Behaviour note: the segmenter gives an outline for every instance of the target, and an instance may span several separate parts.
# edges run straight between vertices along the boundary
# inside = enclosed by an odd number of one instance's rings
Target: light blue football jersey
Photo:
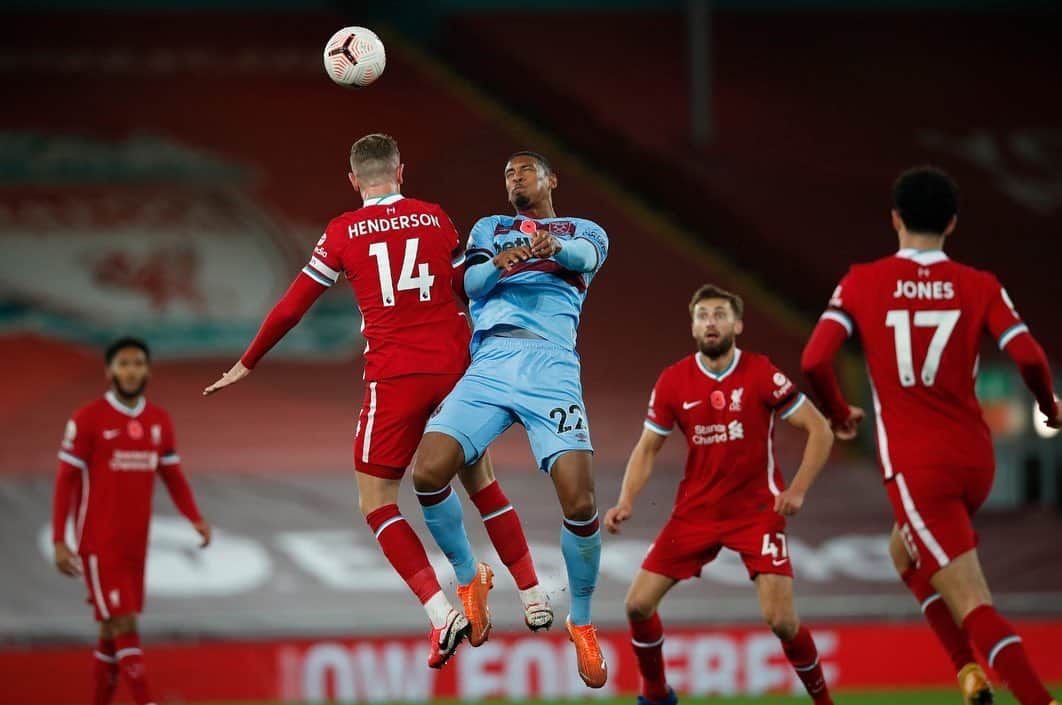
[[[482,218],[474,225],[470,234],[466,255],[470,259],[482,254],[491,258],[504,250],[524,245],[529,246],[535,229],[549,230],[559,241],[582,239],[589,241],[597,252],[597,261],[589,272],[574,272],[563,267],[552,258],[546,259],[533,258],[502,273],[501,278],[484,297],[470,299],[470,312],[474,325],[472,347],[473,354],[487,331],[501,325],[521,328],[566,349],[574,351],[580,314],[590,282],[601,268],[608,254],[609,241],[604,229],[590,220],[567,217],[530,219],[523,216],[495,215]]]

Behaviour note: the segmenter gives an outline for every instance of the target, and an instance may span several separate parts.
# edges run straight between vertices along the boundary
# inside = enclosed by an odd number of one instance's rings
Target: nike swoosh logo
[[[786,558],[785,558],[778,560],[772,559],[772,565],[777,567],[787,562],[789,560]]]
[[[704,402],[702,399],[697,401],[689,402],[682,402],[682,406],[684,410],[688,410],[697,406]]]
[[[105,430],[101,433],[104,439],[109,440],[117,437],[120,433],[120,429],[113,429],[109,430]]]

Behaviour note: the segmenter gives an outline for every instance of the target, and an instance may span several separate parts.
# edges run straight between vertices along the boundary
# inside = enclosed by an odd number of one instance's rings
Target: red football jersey
[[[732,518],[760,511],[773,510],[774,497],[784,489],[784,480],[777,466],[772,447],[775,414],[787,419],[806,399],[788,378],[766,356],[738,349],[730,366],[721,373],[714,373],[702,363],[698,354],[689,356],[662,371],[651,396],[645,427],[659,435],[669,435],[676,424],[687,437],[688,451],[684,474],[678,489],[673,515],[691,520]]]
[[[363,318],[363,333],[366,340],[365,379],[378,379],[414,373],[461,373],[469,366],[469,326],[451,287],[451,270],[462,263],[464,255],[455,226],[439,205],[393,194],[385,197],[366,199],[364,207],[341,215],[330,223],[314,249],[313,257],[302,272],[328,287],[344,273],[350,281]]]
[[[111,391],[80,409],[67,424],[59,455],[62,462],[80,470],[82,479],[74,513],[78,552],[83,555],[94,554],[114,558],[123,557],[142,559],[146,552],[156,472],[161,467],[178,465],[180,461],[176,451],[173,428],[169,415],[162,408],[143,399],[133,410],[121,404]]]
[[[853,266],[838,286],[823,317],[861,336],[872,384],[880,462],[886,480],[898,472],[937,468],[993,469],[994,461],[990,434],[974,391],[981,333],[987,330],[1002,349],[1017,336],[1029,332],[995,275],[953,261],[941,251],[921,251],[909,249],[871,263]]]

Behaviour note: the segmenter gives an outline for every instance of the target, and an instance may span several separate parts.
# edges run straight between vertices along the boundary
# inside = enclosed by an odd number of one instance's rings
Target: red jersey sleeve
[[[53,543],[64,541],[67,519],[82,490],[82,472],[87,472],[93,444],[93,430],[87,413],[80,411],[67,421],[59,453],[60,462],[54,491],[52,523]]]
[[[834,370],[834,360],[844,341],[856,331],[854,312],[857,294],[854,273],[851,269],[836,287],[802,354],[801,367],[805,377],[827,416],[835,425],[845,422],[850,414],[849,404],[844,397]]]
[[[765,406],[772,412],[777,412],[782,419],[786,419],[800,407],[805,401],[805,395],[801,393],[792,380],[768,359],[764,358],[763,370],[759,377],[761,398]]]
[[[646,418],[644,422],[644,427],[649,430],[662,436],[668,436],[672,431],[675,424],[675,418],[673,398],[668,370],[665,370],[659,377],[651,393]]]
[[[171,419],[166,415],[163,424],[162,444],[160,450],[159,473],[175,506],[189,521],[196,523],[203,520],[197,506],[190,486],[181,468],[180,457],[177,453],[175,435]]]
[[[81,409],[67,422],[58,456],[60,461],[74,468],[87,471],[94,443],[94,425],[89,414]]]
[[[1020,335],[1029,333],[1029,329],[1022,320],[1008,294],[995,276],[989,273],[984,273],[986,291],[988,298],[988,305],[986,310],[985,325],[988,332],[996,342],[1000,350],[1005,350],[1008,344]]]
[[[328,287],[335,283],[343,272],[343,268],[340,255],[350,238],[341,221],[337,219],[330,223],[315,246],[309,262],[303,269],[303,273],[323,286]]]
[[[466,269],[465,260],[465,248],[461,245],[459,232],[452,220],[441,207],[438,207],[439,220],[445,235],[448,239],[447,244],[451,254],[451,287],[462,305],[467,306],[469,301],[464,284],[464,274]]]

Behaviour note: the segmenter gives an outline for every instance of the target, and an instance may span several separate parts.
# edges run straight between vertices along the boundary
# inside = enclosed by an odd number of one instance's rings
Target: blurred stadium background
[[[964,190],[960,230],[948,247],[955,257],[996,271],[1053,360],[1062,352],[1057,316],[1062,216],[1062,25],[1055,3],[924,0],[571,1],[451,0],[429,3],[157,1],[5,3],[0,51],[0,330],[3,442],[0,446],[0,525],[5,576],[0,585],[0,705],[47,705],[85,700],[94,630],[81,585],[54,572],[48,528],[56,445],[69,412],[103,390],[100,346],[122,332],[145,335],[157,351],[149,395],[172,411],[184,462],[205,514],[218,530],[216,545],[199,554],[193,534],[160,492],[148,570],[147,663],[161,700],[388,701],[617,695],[637,688],[621,605],[627,584],[668,510],[684,457],[673,441],[627,532],[607,539],[595,614],[605,637],[613,678],[601,694],[583,689],[565,639],[532,637],[522,630],[515,589],[501,578],[492,600],[497,635],[482,649],[462,648],[452,666],[437,674],[424,668],[424,621],[357,514],[349,449],[361,391],[357,311],[346,287],[335,287],[243,386],[206,401],[199,392],[236,358],[303,262],[330,217],[359,204],[346,181],[348,145],[360,134],[383,130],[398,138],[407,167],[406,193],[442,203],[463,230],[482,214],[507,210],[501,172],[508,153],[529,147],[549,155],[559,172],[558,211],[594,218],[611,233],[612,253],[587,302],[579,341],[588,409],[594,423],[599,502],[611,506],[656,373],[689,350],[687,296],[708,280],[743,293],[748,303],[743,347],[764,350],[793,375],[812,324],[846,266],[893,250],[887,187],[903,167],[933,161],[952,171]],[[866,433],[860,446],[841,448],[791,529],[799,611],[812,626],[836,688],[948,687],[954,675],[892,569],[885,545],[891,518]],[[1002,608],[1020,624],[1043,675],[1061,682],[1062,592],[1062,444],[1034,433],[1031,400],[1007,362],[986,342],[979,386],[1000,456],[996,491],[979,519],[986,572]],[[699,580],[682,586],[663,604],[673,681],[690,695],[785,692],[798,688],[774,638],[759,626],[755,598],[736,556],[724,557]],[[511,431],[492,449],[500,480],[521,511],[534,554],[561,614],[566,610],[556,502],[531,462],[522,431]],[[378,84],[357,93],[336,88],[321,71],[320,48],[334,30],[349,23],[374,27],[387,44],[388,69]],[[795,468],[798,441],[782,432],[779,442],[784,467]],[[482,556],[494,556],[476,520],[469,530]],[[861,389],[861,367],[852,356],[847,374],[852,390]],[[420,517],[408,487],[402,501],[411,519]],[[436,552],[441,576],[453,573]]]

